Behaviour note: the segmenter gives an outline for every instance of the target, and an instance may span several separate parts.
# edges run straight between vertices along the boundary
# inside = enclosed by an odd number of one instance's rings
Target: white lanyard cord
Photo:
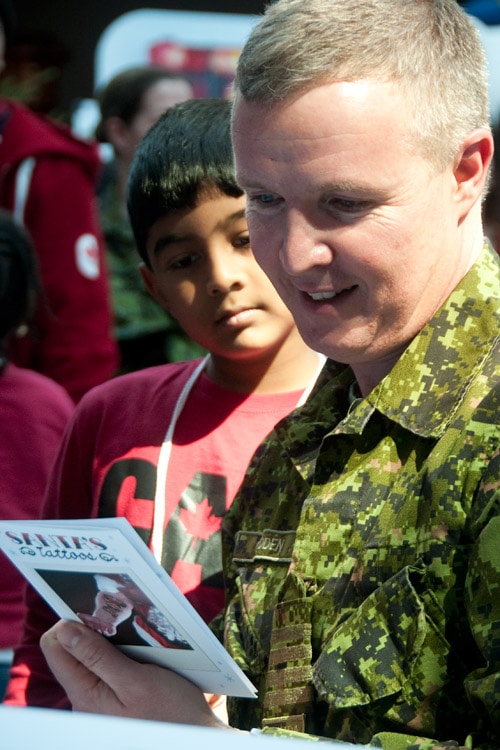
[[[325,355],[317,353],[318,360],[318,364],[314,373],[310,380],[308,385],[303,392],[295,407],[298,408],[304,405],[312,391],[322,370],[327,359]]]
[[[28,197],[32,177],[36,162],[34,157],[27,157],[19,166],[16,174],[14,204],[12,212],[15,219],[19,224],[24,224],[24,219],[25,209]]]
[[[163,442],[160,451],[157,468],[152,535],[151,540],[151,549],[157,561],[161,564],[163,549],[163,541],[166,504],[165,497],[167,474],[172,448],[174,431],[181,412],[194,385],[204,369],[211,355],[206,355],[193,372],[185,384],[178,398]],[[322,355],[318,354],[319,362],[314,374],[307,387],[303,392],[295,408],[303,405],[309,396],[327,358]]]
[[[193,386],[208,362],[210,355],[206,355],[193,372],[185,384],[178,398],[163,442],[160,451],[157,468],[154,504],[154,512],[151,542],[151,549],[157,561],[161,563],[163,547],[163,529],[165,514],[165,494],[167,473],[172,447],[173,435],[177,421]]]

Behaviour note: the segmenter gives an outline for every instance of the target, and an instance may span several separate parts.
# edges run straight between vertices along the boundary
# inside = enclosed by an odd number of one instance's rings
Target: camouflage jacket
[[[258,701],[230,699],[230,723],[245,730],[256,726],[273,733],[297,732],[394,750],[442,746],[491,749],[500,747],[500,626],[499,317],[500,275],[499,258],[487,247],[481,257],[431,321],[412,342],[388,376],[365,398],[350,402],[349,389],[354,377],[351,368],[330,361],[307,404],[281,422],[256,454],[240,492],[225,520],[224,547],[227,600],[224,637],[227,649],[260,690]]]

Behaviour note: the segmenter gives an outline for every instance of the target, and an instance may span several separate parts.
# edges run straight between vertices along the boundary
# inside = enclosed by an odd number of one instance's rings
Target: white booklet
[[[255,698],[255,688],[161,566],[125,517],[100,519],[23,521],[0,521],[0,547],[61,619],[81,621],[106,636],[127,654],[138,661],[157,663],[183,675],[207,693]]]

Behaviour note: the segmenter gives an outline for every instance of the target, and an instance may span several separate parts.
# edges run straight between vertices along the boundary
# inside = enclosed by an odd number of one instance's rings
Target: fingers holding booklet
[[[139,663],[121,652],[105,638],[87,627],[78,623],[61,621],[41,637],[41,646],[50,667],[67,692],[74,710],[213,727],[227,727],[211,709],[202,691],[190,681],[172,671],[156,665]]]

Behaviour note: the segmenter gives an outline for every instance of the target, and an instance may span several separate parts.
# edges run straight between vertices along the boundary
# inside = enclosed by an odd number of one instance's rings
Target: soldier
[[[482,235],[481,207],[492,151],[484,54],[475,29],[455,0],[277,0],[254,29],[239,60],[232,130],[238,181],[246,193],[249,228],[255,255],[291,310],[305,341],[332,359],[304,409],[281,422],[256,455],[226,522],[225,557],[226,582],[225,645],[260,691],[257,702],[229,701],[229,724],[238,729],[318,736],[393,750],[412,747],[498,748],[500,741],[500,599],[498,401],[499,259]],[[77,708],[210,726],[218,725],[197,691],[176,675],[135,665],[80,626],[60,624],[42,640],[46,655]]]

